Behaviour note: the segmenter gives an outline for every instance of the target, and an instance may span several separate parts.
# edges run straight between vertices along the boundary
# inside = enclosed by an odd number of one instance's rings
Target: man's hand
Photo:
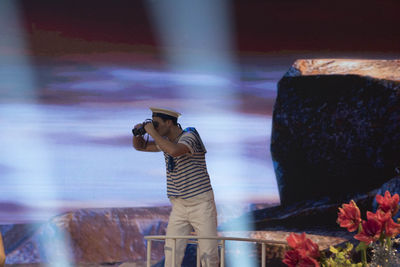
[[[140,124],[137,124],[133,127],[136,129],[140,129],[138,128],[142,127],[142,123],[138,123]]]
[[[139,138],[140,139],[144,137],[142,135],[144,134],[143,129],[143,124],[139,123],[140,124],[136,124],[132,130],[132,133],[134,137],[135,140],[135,138],[137,139]]]
[[[153,123],[149,123],[151,122],[147,123],[146,123],[144,127],[144,128],[148,134],[152,136],[153,138],[153,134],[157,131],[156,130],[154,127]]]
[[[133,147],[137,150],[142,151],[153,152],[157,152],[161,150],[156,146],[156,145],[154,141],[146,141],[143,136],[137,135],[139,136],[133,136]],[[140,123],[140,124],[135,125],[134,128],[137,129],[143,127],[143,124]]]

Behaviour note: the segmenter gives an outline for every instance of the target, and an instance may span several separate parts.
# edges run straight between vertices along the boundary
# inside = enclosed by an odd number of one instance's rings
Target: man
[[[0,231],[0,267],[3,267],[5,264],[6,257],[5,254],[3,242],[2,235]]]
[[[158,108],[150,108],[152,112],[152,122],[145,123],[144,130],[152,137],[153,141],[147,141],[141,136],[133,136],[133,145],[136,150],[143,151],[163,151],[165,159],[167,172],[167,194],[172,206],[172,208],[167,229],[167,236],[185,235],[189,235],[193,228],[198,236],[217,236],[217,216],[213,193],[209,177],[206,166],[205,156],[206,150],[202,141],[198,133],[195,128],[190,127],[183,130],[177,122],[178,117],[182,114],[171,110]],[[199,240],[200,259],[203,267],[210,267],[219,266],[218,249],[216,240]],[[187,240],[180,239],[176,241],[176,266],[181,266],[187,242]],[[165,267],[172,267],[172,240],[166,240],[165,247]],[[135,129],[139,129],[144,125],[138,124]]]

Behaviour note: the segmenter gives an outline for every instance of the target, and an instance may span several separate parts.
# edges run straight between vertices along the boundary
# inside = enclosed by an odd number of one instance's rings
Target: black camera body
[[[142,123],[141,127],[137,128],[133,128],[132,131],[133,135],[136,136],[144,136],[142,135],[146,134],[145,125],[149,123],[153,123],[154,127],[157,128],[158,124],[159,123],[152,121],[154,120],[148,119],[147,119]]]

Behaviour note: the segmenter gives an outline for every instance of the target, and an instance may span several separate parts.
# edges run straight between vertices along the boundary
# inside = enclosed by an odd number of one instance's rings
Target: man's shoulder
[[[183,130],[185,134],[186,133],[191,133],[189,132],[197,133],[197,131],[195,127],[188,127]]]
[[[192,127],[188,127],[184,129],[183,132],[182,136],[191,136],[195,137],[199,139],[201,139],[201,138],[197,130],[195,129],[197,128]]]
[[[183,133],[180,139],[180,142],[185,143],[189,145],[194,148],[193,152],[200,152],[205,153],[206,151],[205,147],[198,132],[197,131],[194,127],[188,127],[183,130]]]

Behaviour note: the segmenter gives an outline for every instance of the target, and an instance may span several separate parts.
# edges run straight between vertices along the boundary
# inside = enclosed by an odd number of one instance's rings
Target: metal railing
[[[233,241],[250,242],[254,243],[261,244],[261,266],[266,267],[266,244],[275,244],[286,245],[286,242],[282,241],[271,240],[261,239],[243,238],[233,237],[211,236],[198,236],[194,235],[184,236],[166,236],[159,235],[155,236],[147,236],[143,237],[147,240],[147,267],[151,267],[151,245],[152,240],[161,240],[172,239],[172,266],[175,266],[176,258],[175,260],[176,242],[177,239],[197,240],[201,239],[218,240],[218,245],[221,249],[220,250],[220,266],[223,267],[225,266],[225,241]],[[196,266],[200,267],[199,246],[197,246]],[[197,244],[197,241],[188,242]]]

